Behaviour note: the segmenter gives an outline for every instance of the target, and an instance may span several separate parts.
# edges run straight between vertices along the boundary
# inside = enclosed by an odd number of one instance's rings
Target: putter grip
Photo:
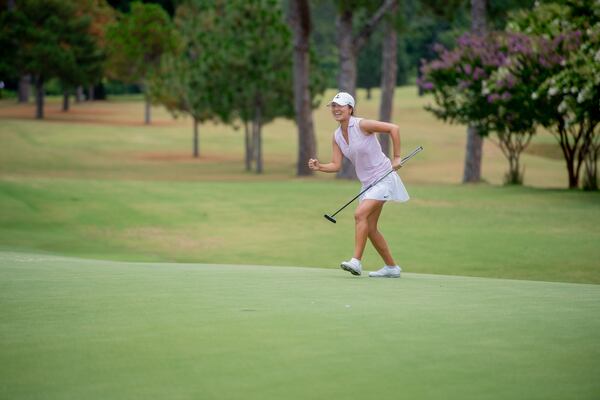
[[[401,161],[401,165],[402,165],[411,158],[419,152],[423,150],[423,148],[422,146],[418,146],[416,149],[411,152],[408,156],[404,157]]]

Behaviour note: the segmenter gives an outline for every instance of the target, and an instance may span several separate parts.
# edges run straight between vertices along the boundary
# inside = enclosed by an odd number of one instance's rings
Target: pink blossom
[[[471,82],[463,80],[461,80],[458,85],[459,90],[463,90],[467,88],[471,85]]]
[[[489,104],[493,103],[500,98],[500,96],[494,93],[487,96],[487,100]]]
[[[513,88],[515,85],[517,80],[516,79],[514,75],[510,74],[508,74],[504,79],[504,83],[507,88]]]
[[[486,78],[486,74],[484,70],[478,67],[477,66],[473,72],[473,78],[474,80],[478,80],[484,78]]]

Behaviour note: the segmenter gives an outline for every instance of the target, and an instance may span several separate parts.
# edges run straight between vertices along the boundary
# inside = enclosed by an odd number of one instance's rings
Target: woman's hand
[[[401,168],[402,164],[401,165],[402,159],[402,157],[401,157],[397,156],[399,157],[394,157],[392,163],[392,168],[395,170],[397,170]]]
[[[312,170],[315,171],[319,171],[320,169],[320,164],[318,160],[316,159],[309,159],[308,163],[308,167]]]

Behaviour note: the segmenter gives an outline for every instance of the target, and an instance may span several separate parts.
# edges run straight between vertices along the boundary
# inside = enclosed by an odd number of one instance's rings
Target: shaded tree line
[[[65,108],[68,108],[68,93],[96,83],[105,75],[138,86],[145,95],[145,123],[151,123],[150,102],[161,103],[175,115],[188,114],[193,120],[193,155],[200,156],[199,124],[211,120],[244,128],[246,170],[263,171],[261,127],[276,117],[296,118],[298,145],[297,175],[311,175],[304,160],[317,156],[312,110],[318,105],[325,86],[335,74],[335,86],[354,95],[357,87],[381,87],[379,120],[392,120],[394,89],[399,82],[405,82],[418,59],[435,59],[434,42],[441,42],[453,46],[457,37],[469,29],[475,36],[485,36],[489,16],[495,26],[504,26],[509,10],[527,4],[513,0],[499,0],[488,6],[484,0],[390,0],[370,1],[264,0],[252,2],[215,0],[197,0],[132,2],[127,0],[22,0],[9,3],[2,9],[0,43],[10,56],[0,60],[0,71],[4,76],[29,77],[36,83],[37,117],[43,118],[44,82],[51,78],[59,79],[65,91]],[[482,143],[477,126],[471,125],[468,130],[464,181],[479,181]],[[355,178],[354,169],[346,162],[337,177]],[[387,155],[389,147],[384,134],[380,145]],[[37,33],[33,27],[43,27]]]
[[[105,54],[103,48],[105,42],[103,26],[112,19],[112,10],[104,0],[22,0],[8,3],[0,14],[0,45],[3,50],[3,56],[0,60],[0,75],[17,78],[21,84],[20,94],[22,98],[28,97],[28,84],[33,84],[36,104],[36,118],[41,119],[44,115],[44,86],[51,79],[58,79],[65,95],[63,109],[68,110],[68,94],[73,90],[94,84],[102,77]]]

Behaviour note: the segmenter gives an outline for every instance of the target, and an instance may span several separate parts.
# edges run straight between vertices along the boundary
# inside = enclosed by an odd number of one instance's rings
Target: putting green
[[[589,285],[443,276],[405,273],[402,279],[355,278],[340,270],[330,269],[228,265],[133,263],[99,261],[3,251],[0,256],[0,398],[13,399],[190,399],[338,399],[593,399],[600,395],[600,285]]]

